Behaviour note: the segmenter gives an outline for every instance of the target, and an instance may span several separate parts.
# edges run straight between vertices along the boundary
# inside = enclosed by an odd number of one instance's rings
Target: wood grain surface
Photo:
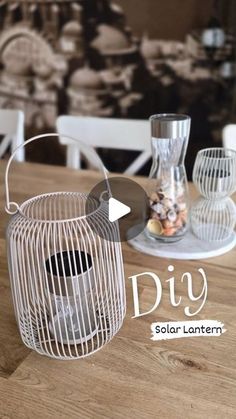
[[[46,358],[28,350],[21,342],[15,322],[9,285],[5,247],[5,230],[9,217],[4,210],[5,203],[3,183],[5,164],[2,160],[0,166],[1,183],[0,196],[1,205],[0,224],[0,250],[1,254],[0,281],[0,419],[41,419],[46,418],[84,419],[88,418],[167,419],[227,419],[236,418],[236,280],[235,276],[236,260],[236,250],[217,258],[198,261],[173,261],[144,255],[132,249],[126,243],[122,243],[125,266],[127,301],[127,315],[122,329],[107,346],[94,355],[82,360],[62,362]],[[208,279],[208,297],[204,308],[194,319],[207,319],[218,320],[224,323],[227,330],[221,337],[198,337],[156,342],[150,341],[151,333],[150,326],[153,321],[189,320],[184,314],[184,307],[189,303],[185,286],[180,281],[181,275],[188,270],[197,279],[197,271],[200,267],[204,268]],[[26,163],[21,164],[15,162],[10,172],[10,183],[11,199],[20,203],[27,198],[36,194],[61,190],[88,191],[102,178],[97,172],[83,171],[79,172],[63,168]],[[146,271],[155,272],[162,280],[163,294],[161,304],[154,313],[133,320],[134,310],[131,284],[129,276]],[[142,309],[148,309],[154,304],[155,290],[147,277],[142,280],[139,290]],[[166,280],[169,276],[167,269],[169,264],[175,265],[176,289],[176,296],[182,296],[182,304],[176,308],[171,306],[169,299],[169,290]],[[194,291],[199,291],[199,280],[194,282]],[[143,185],[147,180],[136,178]],[[192,195],[196,194],[191,186]]]

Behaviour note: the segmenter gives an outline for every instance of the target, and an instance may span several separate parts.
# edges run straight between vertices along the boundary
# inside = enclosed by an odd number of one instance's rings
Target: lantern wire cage
[[[215,200],[224,198],[230,196],[235,191],[236,185],[236,151],[234,150],[217,147],[215,148],[211,148],[200,150],[197,155],[193,170],[193,180],[201,195],[206,198]]]
[[[21,337],[26,346],[41,354],[62,360],[82,358],[96,352],[112,339],[122,325],[126,308],[123,262],[117,222],[108,222],[108,202],[80,192],[53,192],[32,197],[20,205],[9,200],[8,175],[11,162],[18,147],[9,160],[5,175],[6,197],[6,211],[13,215],[9,223],[7,231],[8,264],[15,314]],[[90,147],[80,141],[74,140],[89,160],[92,156],[103,173],[106,181],[108,197],[111,195],[107,173],[97,153]],[[36,140],[58,134],[47,134],[30,138],[24,145]]]
[[[233,232],[236,219],[234,202],[228,197],[236,190],[236,151],[224,148],[209,148],[198,151],[193,171],[193,180],[196,187],[202,196],[194,202],[191,211],[191,221],[192,229],[195,235],[202,240],[212,242],[220,242],[228,239]]]
[[[211,242],[221,242],[227,240],[232,234],[236,220],[236,213],[235,204],[231,198],[225,198],[221,200],[212,201],[201,197],[196,200],[192,207],[191,212],[191,223],[192,229],[195,235],[201,240]]]

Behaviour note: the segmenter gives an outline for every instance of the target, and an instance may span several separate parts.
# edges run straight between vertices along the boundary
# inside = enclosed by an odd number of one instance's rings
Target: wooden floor
[[[5,166],[1,161],[0,166],[1,183],[0,198],[1,203],[0,226],[0,250],[1,254],[0,281],[0,419],[43,419],[47,418],[84,419],[88,418],[167,419],[231,419],[236,418],[236,280],[235,276],[236,258],[235,250],[224,256],[204,261],[173,261],[156,258],[141,254],[131,249],[127,244],[122,244],[125,264],[127,299],[127,315],[122,329],[110,344],[94,355],[83,360],[66,362],[49,359],[28,350],[21,342],[16,326],[10,294],[4,239],[6,225],[8,218],[4,211],[4,193],[2,185],[2,178]],[[194,319],[213,319],[222,321],[228,331],[219,337],[177,339],[168,341],[154,342],[150,340],[150,325],[153,321],[186,320],[183,310],[188,301],[185,287],[180,281],[181,273],[188,271],[195,275],[200,267],[205,269],[208,280],[208,298],[204,308]],[[17,165],[12,169],[11,184],[12,198],[20,202],[27,197],[43,192],[59,190],[89,190],[99,178],[97,174],[90,172],[80,173],[59,168],[28,164]],[[153,314],[133,320],[133,303],[131,285],[127,277],[145,271],[152,271],[158,274],[162,280],[163,296],[159,309]],[[183,303],[177,309],[170,305],[168,287],[165,281],[168,277],[167,268],[171,262],[174,264],[177,281],[176,291],[178,296],[183,295]],[[142,308],[148,308],[153,304],[154,289],[147,279],[142,282],[141,292]],[[197,284],[195,291],[199,291]]]

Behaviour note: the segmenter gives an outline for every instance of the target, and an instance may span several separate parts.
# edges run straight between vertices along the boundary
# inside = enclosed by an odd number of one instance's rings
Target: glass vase
[[[147,234],[150,238],[165,242],[172,242],[177,241],[184,237],[188,227],[189,222],[188,220],[189,204],[188,187],[186,173],[184,164],[184,160],[188,143],[190,128],[190,117],[186,115],[174,114],[160,114],[151,116],[150,120],[151,122],[152,147],[153,161],[149,177],[149,181],[148,190],[150,206],[149,218],[146,229]]]

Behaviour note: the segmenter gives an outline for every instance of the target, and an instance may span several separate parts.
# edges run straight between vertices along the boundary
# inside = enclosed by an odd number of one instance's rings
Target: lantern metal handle
[[[48,133],[39,135],[32,137],[24,142],[14,149],[11,156],[8,161],[6,168],[5,175],[5,187],[6,203],[5,210],[8,214],[13,215],[17,213],[19,209],[19,204],[13,201],[10,201],[9,192],[9,185],[8,181],[9,173],[9,169],[13,159],[18,150],[24,147],[28,144],[34,141],[48,137],[62,137],[67,138],[73,141],[78,144],[81,150],[89,161],[89,162],[93,164],[95,163],[97,168],[101,170],[103,173],[107,188],[109,194],[111,195],[110,185],[108,179],[108,172],[99,156],[93,148],[80,140],[77,139],[70,136],[56,133]],[[11,207],[14,207],[14,209],[11,210]]]

